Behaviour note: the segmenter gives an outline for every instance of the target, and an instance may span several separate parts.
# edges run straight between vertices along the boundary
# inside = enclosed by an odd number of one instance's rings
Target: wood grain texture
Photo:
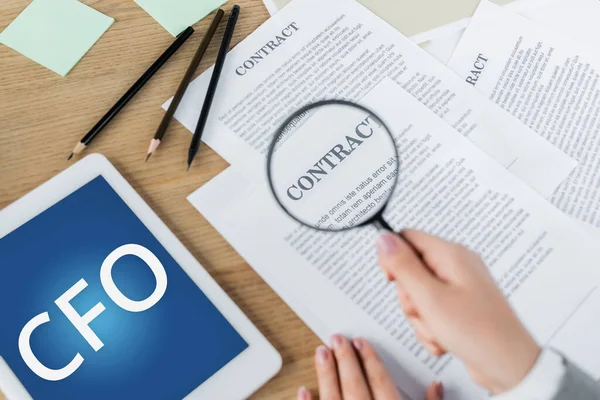
[[[211,18],[196,24],[196,32],[171,60],[141,91],[97,139],[89,150],[104,154],[117,168],[283,356],[283,368],[280,374],[254,395],[255,399],[294,399],[299,385],[315,388],[316,384],[313,368],[313,351],[320,341],[192,206],[186,199],[188,195],[227,167],[227,163],[206,146],[202,147],[190,173],[185,172],[187,150],[191,138],[190,133],[177,122],[172,123],[165,141],[149,163],[143,163],[147,145],[162,117],[161,104],[174,93]],[[131,0],[79,0],[116,19],[114,24],[64,79],[5,46],[0,46],[0,208],[4,207],[71,165],[66,159],[74,144],[86,133],[173,40],[163,28]],[[232,44],[237,44],[266,20],[268,15],[261,0],[237,0],[242,11]],[[0,31],[5,28],[29,4],[29,0],[1,0],[0,5]],[[213,40],[199,71],[203,71],[215,62],[220,40]],[[221,38],[225,26],[222,22],[216,37]],[[234,3],[228,2],[224,8],[228,12]]]

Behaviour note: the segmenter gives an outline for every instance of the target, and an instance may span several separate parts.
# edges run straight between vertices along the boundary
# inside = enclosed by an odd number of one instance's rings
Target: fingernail
[[[327,360],[329,355],[329,351],[326,347],[321,345],[316,350],[316,356],[317,360],[319,363],[324,364]]]
[[[352,343],[356,350],[358,351],[362,350],[364,344],[363,340],[359,338],[356,338],[352,340]]]
[[[436,383],[436,390],[438,397],[440,400],[443,399],[444,395],[444,387],[441,381]]]
[[[331,339],[332,347],[335,348],[339,348],[342,344],[342,336],[338,334],[334,335],[333,335]]]
[[[386,255],[394,253],[398,247],[398,239],[394,233],[388,232],[383,232],[378,238],[376,242],[377,251],[381,255]]]
[[[298,400],[304,400],[308,399],[310,394],[308,390],[304,387],[300,387],[298,390],[297,396]]]

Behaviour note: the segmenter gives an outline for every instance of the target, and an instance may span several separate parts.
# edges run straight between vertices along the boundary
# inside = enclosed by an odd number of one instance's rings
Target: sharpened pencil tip
[[[152,153],[148,153],[146,158],[145,161],[146,162],[148,162],[148,159],[151,157]]]
[[[189,172],[191,165],[192,164],[188,164],[186,172]]]
[[[72,159],[74,155],[73,151],[72,154],[71,152],[67,159],[68,161]]]

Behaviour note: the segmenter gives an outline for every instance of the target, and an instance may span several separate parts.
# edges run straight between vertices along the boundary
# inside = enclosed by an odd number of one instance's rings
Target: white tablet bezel
[[[106,158],[98,154],[91,154],[7,207],[0,211],[0,239],[35,217],[95,178],[102,175],[110,185],[216,307],[248,344],[246,349],[187,396],[186,400],[213,398],[223,399],[241,399],[246,398],[262,386],[280,370],[282,363],[281,356],[176,237]],[[9,400],[27,400],[32,398],[10,369],[5,361],[0,356],[0,389]]]

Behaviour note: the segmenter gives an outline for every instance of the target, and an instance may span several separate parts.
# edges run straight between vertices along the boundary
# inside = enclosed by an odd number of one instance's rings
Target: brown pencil
[[[201,42],[182,80],[174,96],[172,101],[161,122],[153,138],[150,143],[147,154],[146,160],[147,162],[153,152],[157,150],[167,130],[171,120],[179,105],[194,74],[204,55],[205,54],[212,39],[224,14],[223,10],[219,9],[216,14],[207,32]]]
[[[160,69],[175,53],[194,32],[193,27],[188,27],[178,35],[176,39],[167,49],[133,85],[117,102],[98,122],[76,145],[70,154],[68,160],[80,153],[89,145],[127,104],[141,89]]]

